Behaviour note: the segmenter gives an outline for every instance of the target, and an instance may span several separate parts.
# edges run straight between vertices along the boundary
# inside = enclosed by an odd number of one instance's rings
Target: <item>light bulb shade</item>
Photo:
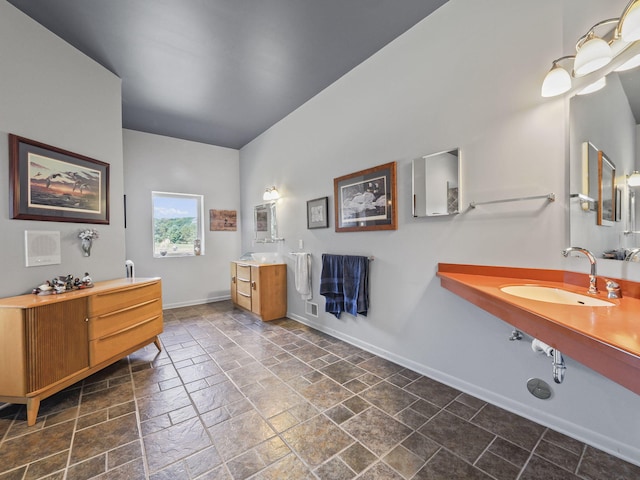
[[[630,187],[635,187],[640,186],[640,172],[634,170],[632,174],[628,176],[627,181],[627,185]]]
[[[588,85],[579,91],[578,90],[577,95],[584,95],[596,92],[596,91],[600,90],[606,86],[606,77],[603,77],[598,80]]]
[[[576,55],[574,66],[574,76],[582,76],[592,72],[608,64],[612,59],[612,53],[611,48],[607,42],[598,37],[593,37],[583,43]]]
[[[263,200],[266,201],[272,201],[276,200],[280,198],[280,195],[278,191],[275,186],[266,189],[263,195]]]
[[[616,72],[621,72],[633,69],[639,66],[640,66],[640,54],[638,54],[633,57],[622,64],[616,68],[615,69]]]
[[[542,85],[541,92],[542,97],[553,97],[567,92],[571,87],[571,78],[569,73],[563,68],[555,64],[546,75]]]
[[[628,42],[632,42],[640,40],[640,2],[637,2],[633,5],[632,5],[622,20],[620,32],[623,41]]]

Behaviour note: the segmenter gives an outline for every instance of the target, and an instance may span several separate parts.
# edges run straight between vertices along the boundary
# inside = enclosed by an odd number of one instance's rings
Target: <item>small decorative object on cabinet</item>
[[[158,336],[163,330],[163,320],[160,278],[128,278],[95,283],[93,288],[76,290],[53,296],[25,295],[0,299],[0,372],[0,402],[26,404],[28,426],[35,424],[41,400],[46,398],[83,379],[152,342],[161,350],[161,345]]]
[[[264,321],[274,320],[285,316],[287,309],[286,264],[264,264],[253,261],[232,261],[231,266],[231,298],[234,304],[256,314]]]

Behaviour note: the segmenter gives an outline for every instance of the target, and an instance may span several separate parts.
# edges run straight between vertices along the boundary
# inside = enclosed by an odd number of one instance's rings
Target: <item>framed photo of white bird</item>
[[[11,218],[16,219],[84,223],[109,224],[109,164],[52,146],[11,134],[9,134],[9,154],[11,201]]]

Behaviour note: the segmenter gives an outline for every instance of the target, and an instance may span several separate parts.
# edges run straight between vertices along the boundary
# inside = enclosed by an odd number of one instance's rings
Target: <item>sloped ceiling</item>
[[[122,79],[123,124],[125,128],[233,148],[240,148],[444,4],[447,0],[8,0],[11,4],[108,69]]]

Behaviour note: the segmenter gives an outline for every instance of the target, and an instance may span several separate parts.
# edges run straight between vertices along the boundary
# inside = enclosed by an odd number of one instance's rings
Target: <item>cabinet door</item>
[[[235,262],[231,262],[230,267],[230,291],[231,299],[233,303],[237,303],[237,281],[236,264]]]
[[[262,308],[261,287],[261,273],[265,267],[251,266],[251,296],[252,300],[251,305],[251,311],[256,314],[260,316]]]
[[[72,300],[62,301],[28,309],[25,314],[25,331],[27,350],[27,392],[33,392],[48,386],[89,366],[88,320],[87,303],[86,297]]]

